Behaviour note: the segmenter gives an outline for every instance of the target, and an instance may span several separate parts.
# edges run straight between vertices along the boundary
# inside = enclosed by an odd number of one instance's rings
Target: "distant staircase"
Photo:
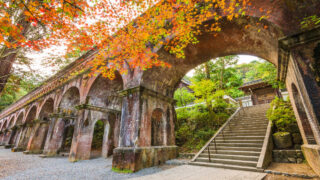
[[[194,165],[207,166],[241,170],[258,171],[258,160],[263,161],[265,152],[268,143],[264,143],[264,141],[268,141],[270,134],[271,125],[266,118],[266,112],[270,105],[268,104],[263,104],[249,107],[239,108],[219,130],[192,160],[189,164]],[[261,151],[264,147],[265,151]]]

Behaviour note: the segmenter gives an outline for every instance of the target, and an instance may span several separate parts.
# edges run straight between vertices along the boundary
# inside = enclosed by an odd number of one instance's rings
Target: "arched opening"
[[[105,124],[102,120],[98,120],[95,124],[94,126],[94,130],[93,135],[91,146],[91,152],[90,154],[91,158],[94,158],[102,156],[102,150],[104,138],[105,128]]]
[[[65,126],[63,134],[62,144],[60,149],[59,151],[63,156],[63,152],[64,153],[68,154],[71,148],[72,142],[74,131],[74,124],[68,123],[69,124],[65,124]]]
[[[7,127],[7,123],[8,125],[7,120],[5,120],[2,126],[2,130],[5,130]]]
[[[49,118],[50,114],[52,114],[54,110],[54,102],[52,98],[49,98],[49,99],[45,101],[44,105],[43,105],[39,114],[39,118],[40,122],[38,128],[37,128],[32,140],[31,145],[29,150],[34,152],[35,153],[39,153],[44,149],[46,137],[48,132],[50,119]]]
[[[14,125],[14,117],[12,117],[9,122],[10,122],[8,128],[12,128]]]
[[[305,108],[303,104],[301,96],[295,84],[292,84],[292,92],[294,100],[294,101],[298,115],[299,118],[303,128],[304,133],[306,137],[308,145],[309,144],[316,144],[315,138],[314,137],[313,132],[310,125],[307,114],[305,110]]]
[[[12,129],[10,136],[8,140],[8,144],[10,145],[13,144],[15,136],[16,136],[16,129],[12,127],[14,127],[14,117],[12,117],[10,121],[10,123],[8,127],[10,129]]]
[[[22,125],[23,121],[24,114],[22,111],[18,116],[15,124],[18,125]]]
[[[42,121],[49,121],[49,115],[53,113],[54,109],[54,100],[51,98],[49,98],[42,107],[42,108],[39,114],[39,120]]]
[[[32,106],[28,113],[26,118],[25,121],[26,126],[24,127],[22,136],[20,137],[24,140],[21,141],[21,145],[20,145],[23,149],[27,148],[28,143],[31,136],[31,135],[33,128],[34,125],[33,122],[35,120],[36,116],[37,108],[36,106]]]
[[[61,116],[56,123],[55,129],[55,137],[59,139],[56,141],[61,142],[60,145],[58,152],[63,155],[65,154],[69,154],[71,147],[73,138],[75,121],[76,120],[77,110],[75,107],[80,104],[80,95],[79,91],[77,87],[72,87],[67,90],[63,96],[59,106],[59,112]]]
[[[123,80],[119,72],[115,72],[115,79],[111,80],[105,78],[100,75],[94,81],[87,96],[89,105],[99,108],[107,109],[110,112],[104,113],[106,112],[87,110],[89,111],[87,119],[84,123],[84,129],[83,127],[84,134],[87,133],[92,137],[92,140],[90,153],[90,157],[93,158],[101,156],[106,157],[112,155],[113,149],[117,146],[120,127],[120,119],[112,112],[120,112],[122,103],[122,99],[118,95],[118,91],[123,90]],[[86,127],[89,125],[90,123],[90,127]]]
[[[164,134],[165,136],[164,127],[164,117],[162,109],[158,108],[152,112],[151,121],[151,146],[159,146],[164,145]]]
[[[19,139],[23,131],[23,128],[21,127],[23,123],[24,113],[25,112],[20,112],[15,123],[18,127],[18,129],[15,136],[13,140],[14,147],[17,147],[19,142]]]
[[[32,107],[29,111],[25,121],[25,123],[30,123],[28,124],[32,123],[33,120],[35,120],[37,109],[37,107],[36,106],[32,106]]]

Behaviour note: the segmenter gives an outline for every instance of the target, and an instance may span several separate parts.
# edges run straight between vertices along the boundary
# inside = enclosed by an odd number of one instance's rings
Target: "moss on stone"
[[[112,166],[112,171],[119,173],[133,173],[133,171],[129,169],[121,169],[113,167]]]
[[[290,134],[289,132],[278,132],[273,134],[276,136],[284,136]]]

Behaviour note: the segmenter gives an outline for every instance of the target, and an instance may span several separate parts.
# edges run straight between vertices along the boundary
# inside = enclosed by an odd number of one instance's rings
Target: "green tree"
[[[174,94],[174,98],[176,101],[176,106],[180,107],[185,106],[191,103],[195,100],[194,94],[189,92],[185,87],[181,88],[180,88],[176,90]]]
[[[192,79],[195,81],[200,81],[208,77],[210,77],[210,80],[216,84],[216,89],[226,90],[225,91],[228,96],[229,95],[234,98],[238,97],[243,95],[243,92],[238,89],[242,84],[242,76],[238,73],[236,68],[235,67],[235,66],[238,61],[239,57],[237,56],[225,56],[227,57],[222,57],[214,59],[210,61],[195,68],[195,73]],[[210,72],[210,76],[208,76],[208,71]]]

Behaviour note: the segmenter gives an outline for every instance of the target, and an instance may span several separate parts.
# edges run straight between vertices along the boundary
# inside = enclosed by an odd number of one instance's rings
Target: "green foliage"
[[[181,147],[181,151],[192,152],[197,151],[202,148],[205,143],[210,139],[219,128],[227,119],[231,113],[231,111],[227,109],[223,109],[223,113],[219,108],[214,108],[215,116],[210,116],[208,109],[205,105],[197,105],[193,107],[184,108],[180,108],[176,110],[177,116],[177,121],[175,122],[176,144]],[[219,106],[214,106],[217,107]]]
[[[43,79],[36,74],[35,74],[23,72],[24,73],[19,72],[21,73],[12,73],[8,80],[4,89],[1,93],[0,98],[0,111],[2,110],[19,99],[23,96],[25,95],[40,84],[39,80]]]
[[[179,107],[185,106],[191,103],[195,100],[194,94],[189,92],[185,87],[181,88],[180,88],[176,90],[174,94],[174,98],[176,101],[176,106]]]
[[[304,29],[310,29],[316,27],[319,23],[320,25],[320,17],[319,17],[316,15],[311,15],[313,16],[309,16],[303,19],[303,21],[301,23],[301,28]]]
[[[235,67],[236,64],[238,60],[238,56],[224,56],[226,57],[222,57],[214,59],[206,63],[195,68],[195,73],[193,77],[192,78],[193,82],[198,82],[204,79],[209,79],[213,82],[215,82],[216,89],[224,89],[228,95],[234,98],[239,97],[243,95],[243,92],[238,89],[242,84],[242,76],[238,73],[236,68]]]
[[[284,88],[284,84],[281,82],[277,80],[277,70],[273,64],[269,62],[265,61],[253,61],[247,64],[243,64],[236,66],[236,67],[238,71],[241,75],[244,82],[249,82],[255,80],[261,79],[269,84],[273,86],[273,88]]]
[[[272,102],[270,106],[270,108],[267,112],[267,117],[275,126],[275,132],[289,132],[294,133],[298,131],[297,124],[295,117],[290,101],[285,101],[279,98],[275,98]]]
[[[97,149],[101,149],[102,147],[104,132],[104,123],[100,120],[98,121],[97,121],[94,127],[94,132],[92,142],[92,146],[91,144],[92,149],[96,150]]]

